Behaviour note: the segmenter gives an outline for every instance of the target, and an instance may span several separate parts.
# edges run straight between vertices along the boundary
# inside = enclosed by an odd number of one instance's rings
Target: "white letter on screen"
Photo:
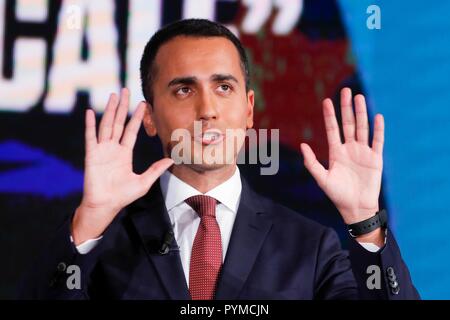
[[[117,49],[117,41],[118,37],[114,22],[114,2],[107,0],[90,1],[86,0],[67,0],[62,3],[58,19],[58,28],[54,46],[54,53],[53,64],[49,72],[49,93],[44,104],[46,110],[52,112],[70,112],[74,105],[77,91],[84,90],[89,92],[91,106],[97,111],[103,111],[110,93],[120,91],[119,76],[120,65]],[[85,31],[89,50],[87,61],[82,61],[81,55],[82,39]],[[82,14],[82,21],[86,21],[86,24],[82,23],[80,28],[76,28],[74,7],[79,7]]]
[[[40,39],[18,38],[14,45],[12,79],[6,79],[4,78],[0,69],[0,110],[6,110],[24,112],[28,110],[37,103],[45,87],[45,70],[46,48],[46,42]],[[34,10],[33,14],[27,9],[23,0],[16,2],[16,18],[21,21],[22,18],[27,18],[27,21],[36,21],[41,22],[47,15],[47,5],[46,1],[30,1]],[[5,16],[6,0],[0,0],[0,67],[3,65],[4,43],[5,35],[4,33],[6,20]]]
[[[146,44],[150,38],[160,27],[161,5],[161,0],[129,0],[129,11],[130,13],[128,21],[128,44],[126,62],[127,67],[126,80],[126,85],[130,92],[130,105],[129,112],[133,112],[137,106],[138,103],[144,99],[141,89],[140,72],[140,62],[143,51]]]

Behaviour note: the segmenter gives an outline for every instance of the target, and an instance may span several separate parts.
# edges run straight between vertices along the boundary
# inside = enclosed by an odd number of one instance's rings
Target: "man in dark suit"
[[[83,198],[73,217],[62,226],[39,262],[25,282],[21,297],[34,298],[81,299],[86,298],[141,299],[347,299],[363,298],[384,299],[419,299],[394,238],[385,223],[385,214],[377,208],[381,183],[384,124],[382,115],[375,116],[373,147],[368,144],[368,121],[364,96],[355,96],[355,115],[353,111],[351,91],[346,88],[340,92],[345,143],[340,140],[339,129],[331,100],[327,99],[322,103],[329,146],[330,168],[326,169],[319,163],[309,145],[301,144],[306,167],[336,206],[352,233],[349,254],[341,249],[335,232],[255,193],[240,176],[236,160],[243,141],[238,139],[236,147],[227,150],[229,132],[250,129],[253,125],[254,92],[249,88],[248,61],[239,40],[225,27],[206,20],[184,20],[168,26],[157,32],[147,44],[141,62],[142,87],[146,101],[140,103],[128,124],[124,126],[128,109],[128,91],[123,89],[120,96],[111,95],[96,135],[95,114],[89,109],[86,114],[86,143],[85,176]],[[155,163],[140,176],[132,172],[132,151],[141,121],[149,136],[159,136],[166,158]],[[172,134],[181,128],[188,133],[188,141],[177,141]],[[221,161],[208,161],[206,151],[223,156]],[[71,286],[72,276],[70,270],[79,270],[80,278]],[[181,143],[183,147],[179,160],[174,151]],[[195,122],[201,125],[200,135],[195,130]]]

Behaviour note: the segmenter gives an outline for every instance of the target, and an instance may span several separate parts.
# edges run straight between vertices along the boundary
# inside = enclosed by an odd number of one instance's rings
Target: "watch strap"
[[[348,231],[351,237],[354,238],[371,232],[376,229],[380,227],[387,227],[387,213],[385,209],[383,209],[375,214],[374,216],[370,218],[360,222],[348,225],[347,226]]]

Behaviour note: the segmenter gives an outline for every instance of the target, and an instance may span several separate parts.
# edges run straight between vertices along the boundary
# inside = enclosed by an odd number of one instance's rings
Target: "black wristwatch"
[[[356,223],[348,225],[347,226],[348,231],[351,237],[354,238],[369,233],[374,230],[380,227],[387,228],[387,213],[385,209],[383,209],[375,214],[375,216],[363,221]]]

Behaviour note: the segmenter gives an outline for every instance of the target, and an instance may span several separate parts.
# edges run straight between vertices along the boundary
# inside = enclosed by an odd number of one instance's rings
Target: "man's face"
[[[235,163],[237,153],[242,145],[241,138],[231,154],[226,152],[226,145],[230,140],[225,135],[230,129],[243,132],[253,126],[253,115],[254,95],[253,91],[246,92],[244,75],[239,55],[237,50],[231,41],[222,37],[207,37],[201,38],[178,36],[161,46],[155,58],[155,71],[153,85],[153,106],[148,106],[144,119],[144,124],[146,131],[149,135],[158,135],[161,140],[165,155],[170,157],[172,148],[176,145],[177,141],[171,141],[171,136],[174,130],[182,128],[188,130],[190,134],[191,156],[190,166],[197,170],[217,169],[223,166],[231,160]],[[218,164],[205,163],[205,149],[210,154],[228,154]],[[194,121],[200,121],[200,136],[194,136]]]

